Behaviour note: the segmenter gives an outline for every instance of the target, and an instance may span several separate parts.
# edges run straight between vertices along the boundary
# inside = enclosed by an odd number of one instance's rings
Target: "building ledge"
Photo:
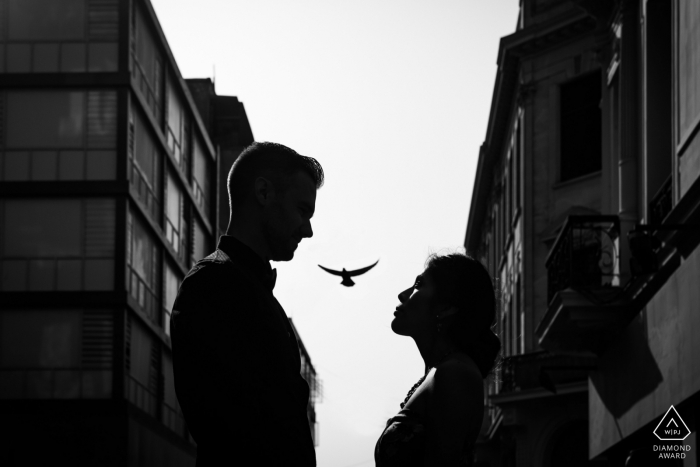
[[[612,337],[628,323],[631,312],[629,303],[616,300],[606,305],[599,304],[606,301],[606,294],[612,300],[621,293],[620,288],[613,287],[603,293],[598,292],[596,296],[598,300],[594,301],[585,292],[569,288],[559,292],[555,295],[536,331],[539,344],[542,348],[552,351],[589,351],[598,354]]]
[[[562,396],[572,394],[583,393],[588,391],[588,381],[583,381],[556,385],[556,394],[545,388],[537,388],[490,396],[490,400],[495,404],[500,405],[528,401],[545,398]]]

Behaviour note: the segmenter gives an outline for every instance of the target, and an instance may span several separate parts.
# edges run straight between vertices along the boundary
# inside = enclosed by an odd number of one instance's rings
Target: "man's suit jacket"
[[[197,466],[252,465],[315,466],[315,452],[306,413],[310,388],[301,376],[298,343],[284,311],[272,294],[274,283],[270,266],[242,243],[230,236],[221,236],[217,251],[196,264],[181,284],[173,309],[171,332],[176,393],[188,427],[198,446]]]

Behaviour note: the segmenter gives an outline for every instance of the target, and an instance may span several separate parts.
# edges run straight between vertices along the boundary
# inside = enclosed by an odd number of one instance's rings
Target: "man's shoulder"
[[[183,286],[198,287],[208,287],[224,283],[228,286],[234,286],[240,280],[244,280],[246,276],[245,272],[235,265],[235,263],[222,251],[217,249],[216,251],[204,258],[196,262],[185,277],[182,283]]]

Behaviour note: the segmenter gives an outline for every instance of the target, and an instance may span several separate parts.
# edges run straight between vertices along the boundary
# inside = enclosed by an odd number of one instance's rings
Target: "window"
[[[205,257],[209,254],[207,236],[206,232],[199,222],[195,218],[193,224],[194,235],[193,250],[192,263],[194,263]]]
[[[210,173],[209,162],[210,156],[205,153],[199,138],[195,138],[193,148],[193,163],[192,186],[197,204],[208,214],[209,200],[209,185]]]
[[[133,136],[129,146],[128,173],[131,184],[135,187],[138,197],[150,213],[154,220],[160,218],[159,200],[161,155],[155,140],[146,121],[137,109],[132,109],[130,115],[130,131]]]
[[[0,141],[0,156],[2,179],[8,181],[78,180],[108,180],[116,178],[116,130],[117,108],[116,91],[12,91],[0,95],[0,106],[4,99],[7,114],[2,129],[5,139]]]
[[[162,357],[163,391],[163,408],[162,413],[163,419],[163,423],[176,433],[182,436],[186,436],[184,420],[176,395],[174,385],[174,378],[172,358],[164,349]]]
[[[602,164],[602,125],[600,104],[601,96],[601,82],[600,71],[595,72],[573,80],[561,86],[560,99],[561,126],[560,133],[560,182],[572,179],[601,170]]]
[[[177,91],[178,87],[175,82],[176,77],[168,80],[167,99],[167,144],[177,162],[184,173],[187,173],[188,155],[187,138],[188,140],[189,123],[187,116],[181,103],[181,100]]]
[[[521,151],[522,146],[521,143],[521,125],[522,121],[519,117],[516,127],[516,132],[514,146],[514,168],[512,174],[513,174],[514,194],[514,209],[517,210],[520,206],[520,191],[521,189],[520,185],[521,175],[521,160],[522,156]]]
[[[5,310],[0,313],[0,399],[38,398],[45,399],[107,398],[111,395],[112,314],[109,310],[23,310]]]
[[[118,71],[118,0],[103,0],[99,2],[86,0],[6,0],[7,27],[0,29],[0,72],[11,73],[31,73],[114,72]]]
[[[140,91],[146,99],[149,108],[158,121],[162,121],[162,92],[163,62],[162,57],[139,5],[134,11],[133,26],[135,47],[131,56],[133,63],[133,74],[138,83]]]
[[[136,218],[128,210],[127,217],[127,273],[126,282],[129,293],[133,299],[137,302],[141,309],[153,323],[159,324],[159,317],[157,311],[158,293],[159,251],[154,240],[147,230],[143,223]]]
[[[166,217],[166,237],[169,242],[177,253],[180,259],[184,259],[184,253],[186,246],[186,240],[184,216],[184,198],[176,180],[169,172],[167,176],[166,196],[167,200]]]
[[[164,291],[165,299],[163,303],[164,308],[163,313],[163,328],[165,331],[166,335],[170,336],[170,321],[172,310],[182,278],[175,272],[175,270],[166,263],[164,266]]]
[[[156,416],[156,400],[158,388],[158,378],[160,363],[160,350],[157,344],[151,336],[147,328],[131,315],[127,315],[127,338],[126,349],[128,362],[127,367],[128,371],[127,380],[127,398],[138,407],[153,416]]]
[[[5,228],[0,260],[2,271],[1,291],[28,291],[112,290],[114,269],[115,201],[110,199],[36,199],[26,200],[19,199],[0,202],[1,220]]]

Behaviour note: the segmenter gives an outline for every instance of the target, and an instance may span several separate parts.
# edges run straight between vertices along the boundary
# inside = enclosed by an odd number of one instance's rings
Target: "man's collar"
[[[249,247],[239,240],[232,236],[226,235],[221,235],[217,248],[223,251],[233,262],[238,263],[251,271],[265,286],[271,290],[274,288],[276,277],[276,270],[272,269],[269,263],[264,260]]]

